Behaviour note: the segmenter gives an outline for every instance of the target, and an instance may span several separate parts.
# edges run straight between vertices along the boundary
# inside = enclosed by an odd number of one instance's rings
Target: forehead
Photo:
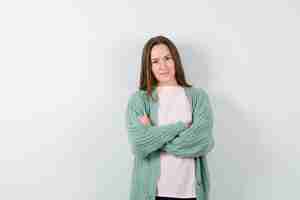
[[[167,55],[171,55],[169,48],[164,44],[159,44],[154,46],[153,46],[151,50],[151,57],[152,59],[155,58],[163,57]]]

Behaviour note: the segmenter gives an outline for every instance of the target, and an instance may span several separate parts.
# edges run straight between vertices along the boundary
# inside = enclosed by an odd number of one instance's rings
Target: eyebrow
[[[171,56],[171,54],[167,54],[163,57],[170,56]],[[159,58],[151,58],[151,60],[154,60]]]

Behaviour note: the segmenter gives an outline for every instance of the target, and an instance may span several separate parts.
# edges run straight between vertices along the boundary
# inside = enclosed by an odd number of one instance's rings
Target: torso
[[[157,183],[157,196],[173,197],[178,198],[189,198],[196,197],[194,189],[195,173],[195,162],[193,158],[186,158],[175,156],[166,152],[160,151],[160,157],[161,167],[160,176]],[[183,87],[179,86],[162,86],[157,88],[157,93],[159,98],[158,117],[158,125],[161,125],[170,123],[174,123],[180,120],[184,122],[190,122],[192,118],[191,107],[189,103]]]

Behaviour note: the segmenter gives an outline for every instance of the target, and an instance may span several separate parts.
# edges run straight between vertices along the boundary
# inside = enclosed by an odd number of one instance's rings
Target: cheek
[[[173,62],[168,65],[169,67],[169,71],[172,73],[170,74],[175,74],[175,64]]]
[[[155,67],[154,65],[151,70],[155,77],[159,76],[158,75],[158,71]]]

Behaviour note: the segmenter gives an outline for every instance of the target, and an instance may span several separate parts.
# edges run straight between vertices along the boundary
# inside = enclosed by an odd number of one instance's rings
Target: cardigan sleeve
[[[134,155],[138,157],[143,158],[147,157],[151,153],[159,149],[167,142],[171,140],[179,134],[183,130],[187,129],[186,124],[182,121],[177,122],[159,126],[153,126],[150,124],[144,125],[139,121],[138,117],[144,115],[144,103],[141,97],[138,93],[134,93],[129,99],[126,110],[126,126],[128,134],[128,140],[131,147],[131,151]]]
[[[199,93],[194,97],[192,98],[196,99],[193,101],[194,107],[192,114],[193,120],[191,127],[188,128],[179,134],[179,136],[168,142],[161,149],[176,156],[183,157],[199,157],[205,155],[213,149],[215,142],[212,134],[213,124],[213,115],[211,106],[209,98],[206,92],[201,88]]]

